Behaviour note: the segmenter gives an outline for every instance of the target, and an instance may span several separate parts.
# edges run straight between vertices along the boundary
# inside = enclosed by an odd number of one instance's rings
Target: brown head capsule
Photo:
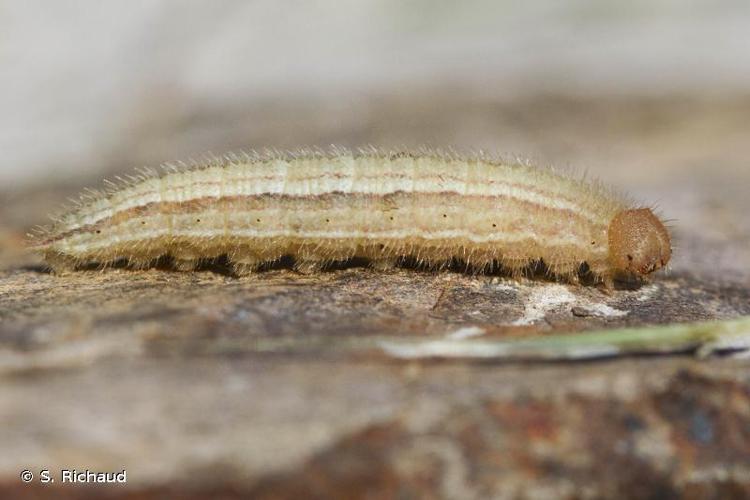
[[[616,273],[633,276],[645,276],[663,267],[669,262],[671,255],[671,245],[669,233],[663,224],[653,213],[649,208],[623,210],[619,212],[610,223],[608,232],[609,246],[609,255],[611,266]]]

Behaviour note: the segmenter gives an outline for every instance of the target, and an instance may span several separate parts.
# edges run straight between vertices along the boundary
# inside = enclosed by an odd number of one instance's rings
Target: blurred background
[[[390,148],[426,145],[521,155],[537,162],[587,172],[632,193],[639,202],[658,203],[666,217],[677,219],[677,232],[728,271],[737,271],[738,250],[728,253],[723,247],[728,238],[748,238],[748,223],[736,216],[750,208],[740,194],[748,184],[750,148],[750,2],[731,0],[556,1],[434,0],[201,1],[173,0],[120,2],[0,1],[0,204],[0,228],[13,231],[46,221],[46,213],[87,185],[99,186],[103,177],[131,171],[135,167],[240,149],[338,144],[353,147],[370,144]],[[677,268],[692,265],[691,257],[677,254]]]
[[[394,362],[371,350],[370,340],[485,334],[489,340],[603,327],[731,318],[750,312],[750,2],[746,0],[461,0],[119,0],[0,0],[0,498],[29,497],[18,471],[38,467],[128,471],[129,486],[253,485],[260,478],[272,486],[290,483],[291,498],[302,498],[312,484],[344,493],[348,488],[393,487],[411,477],[419,489],[433,484],[454,493],[471,478],[480,480],[475,497],[521,497],[521,486],[530,485],[538,498],[712,498],[749,498],[748,364],[674,356],[647,356],[588,363],[525,364]],[[243,280],[215,273],[76,273],[64,279],[45,273],[40,258],[25,250],[25,234],[83,189],[138,167],[244,149],[285,149],[328,144],[390,148],[429,146],[494,152],[588,174],[631,194],[636,202],[654,206],[671,225],[676,246],[670,275],[656,277],[654,285],[605,295],[595,288],[414,272],[385,274],[359,270],[303,278],[282,270]],[[110,488],[105,498],[204,498],[160,491],[144,496]],[[99,498],[95,490],[61,487],[59,498]],[[539,318],[539,325],[507,326],[514,315]],[[246,498],[241,488],[232,495],[205,498]]]

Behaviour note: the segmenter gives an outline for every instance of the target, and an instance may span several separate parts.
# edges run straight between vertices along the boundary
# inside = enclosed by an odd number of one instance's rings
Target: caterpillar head
[[[672,251],[669,233],[663,223],[647,208],[624,210],[618,213],[610,223],[608,233],[610,262],[617,274],[640,277],[647,275],[665,266],[670,260]]]

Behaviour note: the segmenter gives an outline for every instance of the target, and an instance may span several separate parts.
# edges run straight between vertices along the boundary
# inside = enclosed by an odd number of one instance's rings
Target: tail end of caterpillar
[[[44,262],[46,269],[52,273],[58,275],[66,274],[75,270],[80,264],[79,260],[75,257],[61,252],[52,245],[49,240],[53,232],[52,227],[46,226],[35,226],[26,236],[26,245],[29,251],[41,256]]]
[[[611,221],[608,231],[610,265],[615,276],[640,278],[648,275],[666,266],[671,258],[672,250],[669,232],[656,215],[648,208],[621,210]]]

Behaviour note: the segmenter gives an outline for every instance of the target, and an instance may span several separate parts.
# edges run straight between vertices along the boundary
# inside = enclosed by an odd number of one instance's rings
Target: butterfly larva
[[[299,268],[315,270],[331,262],[358,257],[368,258],[375,266],[388,266],[407,256],[434,267],[458,259],[478,269],[499,266],[515,274],[542,261],[553,278],[576,280],[584,262],[595,279],[610,285],[617,276],[644,276],[666,265],[671,255],[670,235],[650,209],[633,207],[604,187],[520,163],[508,163],[482,156],[469,158],[425,151],[417,154],[364,151],[354,154],[336,149],[327,152],[230,156],[192,167],[170,168],[161,177],[149,170],[109,188],[107,192],[89,192],[78,206],[36,237],[33,244],[56,272],[94,263],[104,266],[124,259],[134,268],[148,267],[158,257],[170,255],[177,269],[192,270],[202,260],[226,255],[238,274],[250,273],[262,264],[291,254]]]

